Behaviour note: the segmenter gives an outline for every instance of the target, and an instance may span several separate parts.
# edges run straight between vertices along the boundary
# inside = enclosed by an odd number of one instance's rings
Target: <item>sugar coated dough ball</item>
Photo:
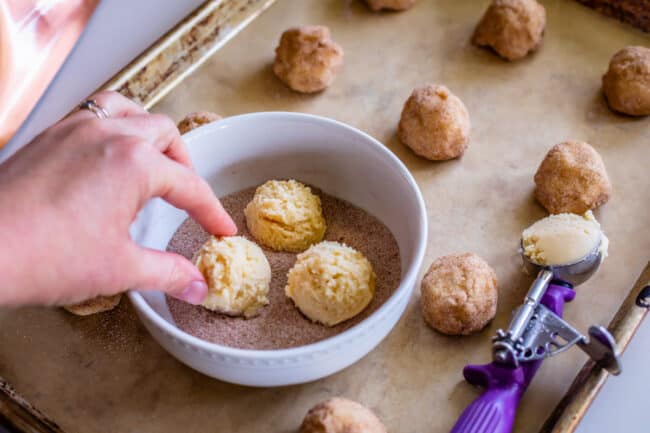
[[[386,433],[386,429],[381,422],[372,411],[359,403],[344,398],[336,397],[320,403],[310,409],[302,422],[299,433]]]
[[[409,9],[415,4],[417,0],[365,0],[368,6],[372,11],[387,10],[400,11]]]
[[[278,180],[271,180],[258,187],[252,200],[245,208],[247,227],[256,240],[266,246],[275,250],[293,252],[302,252],[311,245],[321,241],[326,231],[326,224],[322,212],[320,198],[312,193],[310,188],[295,180],[282,181]]]
[[[636,116],[650,115],[650,48],[638,46],[630,46],[618,51],[611,59],[608,70],[602,79],[603,90],[609,105],[614,110],[626,114]]]
[[[320,91],[330,86],[343,63],[343,49],[331,39],[329,30],[326,26],[313,25],[289,29],[282,34],[279,45],[276,49],[276,55],[273,70],[276,76],[290,88],[296,91],[304,93],[311,93]]]
[[[425,321],[433,328],[445,334],[454,335],[467,335],[477,332],[485,327],[495,316],[498,296],[496,275],[494,271],[483,259],[472,253],[446,255],[434,261],[426,273],[421,284],[421,306]]]
[[[214,122],[221,119],[222,117],[215,113],[206,111],[201,111],[197,112],[193,112],[189,114],[178,123],[177,127],[180,133],[184,134],[194,129],[206,124]]]
[[[208,285],[208,294],[202,305],[208,309],[229,315],[238,316],[252,317],[258,314],[261,307],[269,303],[267,295],[271,278],[271,269],[266,257],[260,247],[243,237],[239,236],[217,238],[213,236],[204,244],[195,256],[194,263],[203,275]]]
[[[297,308],[306,316],[312,320],[329,326],[333,326],[355,316],[366,308],[374,296],[375,290],[375,276],[371,264],[361,253],[350,247],[336,242],[325,241],[311,247],[306,251],[298,255],[295,263],[288,273],[288,280],[285,290],[286,296],[292,299]]]
[[[545,7],[535,0],[494,0],[490,5],[476,28],[473,37],[473,43],[479,46],[491,47],[497,54],[508,60],[515,60],[525,57],[528,53],[537,49],[541,43],[546,21]]]
[[[118,293],[117,295],[107,296],[98,296],[82,302],[80,303],[62,306],[66,311],[79,316],[86,316],[102,312],[109,311],[115,308],[119,305],[122,295]]]
[[[539,167],[534,177],[535,185],[535,197],[551,214],[568,213],[582,214],[607,202],[612,192],[612,187],[602,158],[594,148],[585,142],[575,141],[568,141],[556,145],[549,151]]]
[[[430,84],[414,89],[403,108],[398,129],[398,133],[400,140],[417,154],[431,160],[446,160],[461,156],[468,146],[470,130],[470,119],[466,107],[460,99],[450,92],[448,88],[442,85]]]

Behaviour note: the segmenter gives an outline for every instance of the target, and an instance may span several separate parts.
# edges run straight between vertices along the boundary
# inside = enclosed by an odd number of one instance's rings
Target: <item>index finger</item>
[[[174,206],[184,210],[210,233],[219,236],[229,236],[237,234],[237,226],[215,195],[208,183],[191,169],[172,160],[159,153],[155,153],[148,167],[150,178],[150,190],[147,197],[160,197]]]

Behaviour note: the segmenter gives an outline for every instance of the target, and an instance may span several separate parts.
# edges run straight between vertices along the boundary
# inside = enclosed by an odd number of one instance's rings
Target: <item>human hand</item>
[[[66,304],[78,302],[99,295],[111,295],[129,289],[160,290],[191,303],[200,303],[208,291],[202,275],[191,262],[180,255],[142,248],[130,240],[129,227],[144,204],[152,197],[160,197],[177,207],[185,210],[209,232],[216,235],[233,235],[238,230],[206,182],[194,173],[186,148],[173,122],[165,116],[147,113],[143,108],[114,92],[102,92],[92,97],[111,114],[109,119],[98,119],[90,110],[79,110],[46,130],[0,166],[0,305],[47,304]]]

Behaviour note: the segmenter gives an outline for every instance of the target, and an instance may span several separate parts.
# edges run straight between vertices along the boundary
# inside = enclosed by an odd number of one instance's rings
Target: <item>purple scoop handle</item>
[[[471,375],[471,382],[485,387],[486,391],[469,405],[462,414],[451,431],[453,433],[509,433],[512,429],[518,404],[526,386],[526,380],[523,370],[519,368],[513,369],[492,364],[488,364],[484,366],[473,366],[470,371],[465,370],[465,375]]]
[[[485,388],[485,392],[471,403],[460,416],[450,433],[511,433],[519,401],[533,378],[542,361],[532,361],[523,364],[516,368],[510,368],[494,362],[484,365],[469,365],[465,367],[463,374],[468,382]],[[555,313],[561,317],[564,303],[572,301],[576,294],[571,288],[555,284],[550,284],[541,302]]]

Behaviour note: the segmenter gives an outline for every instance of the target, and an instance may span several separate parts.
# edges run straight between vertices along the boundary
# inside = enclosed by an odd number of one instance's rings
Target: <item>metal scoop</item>
[[[561,265],[543,265],[533,262],[523,254],[525,268],[538,274],[522,305],[515,312],[507,330],[499,330],[493,340],[493,362],[485,365],[468,365],[462,372],[469,383],[485,388],[485,392],[466,408],[453,428],[451,433],[511,433],[519,402],[544,359],[562,352],[576,344],[597,363],[612,374],[620,374],[621,368],[615,342],[610,333],[602,326],[592,326],[586,336],[562,319],[563,304],[573,300],[576,294],[572,287],[584,282],[595,273],[602,261],[601,239],[598,245],[583,258],[573,263]]]
[[[601,246],[602,240],[602,235],[601,238],[596,246],[583,258],[573,263],[560,265],[544,265],[533,262],[529,257],[524,254],[523,239],[520,243],[520,249],[519,251],[522,256],[526,271],[533,275],[537,273],[546,271],[551,273],[551,278],[555,280],[566,282],[574,286],[580,285],[586,281],[596,272],[603,260],[603,254]]]
[[[611,373],[617,375],[621,372],[620,362],[617,355],[615,341],[609,332],[602,326],[593,326],[589,328],[588,336],[582,334],[541,302],[551,285],[563,285],[571,289],[587,280],[595,273],[603,259],[603,254],[600,243],[584,257],[573,263],[561,265],[541,265],[534,262],[526,256],[521,248],[525,268],[532,273],[537,272],[537,276],[522,305],[515,313],[507,331],[499,330],[493,344],[493,356],[495,361],[516,366],[521,362],[544,359],[562,352],[574,345],[578,345],[585,352],[596,362]]]

